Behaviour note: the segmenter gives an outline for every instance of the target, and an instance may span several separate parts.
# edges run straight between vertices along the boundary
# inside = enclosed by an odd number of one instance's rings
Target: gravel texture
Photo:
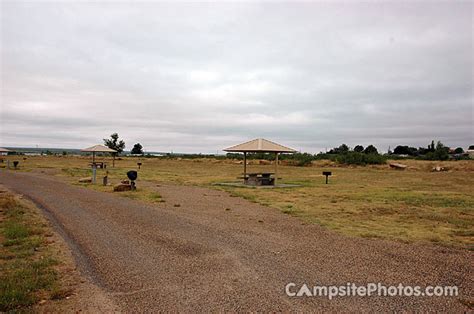
[[[296,311],[326,310],[335,311],[466,311],[473,300],[473,252],[427,244],[407,244],[389,241],[346,237],[317,226],[304,223],[299,219],[225,193],[204,188],[181,186],[153,186],[163,197],[165,202],[152,206],[115,195],[66,184],[57,179],[38,174],[0,171],[0,183],[28,197],[40,206],[65,237],[82,271],[89,276],[126,312],[167,310],[192,311]],[[373,282],[388,285],[457,285],[460,289],[459,297],[338,297],[332,300],[321,297],[308,297],[298,298],[285,296],[284,287],[288,282],[324,285],[344,285],[348,282],[364,285]]]

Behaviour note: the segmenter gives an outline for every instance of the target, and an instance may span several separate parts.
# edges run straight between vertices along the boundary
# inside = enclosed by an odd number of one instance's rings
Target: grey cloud
[[[257,137],[266,137],[304,151],[317,152],[344,142],[350,145],[373,143],[382,150],[397,144],[425,145],[433,139],[440,139],[453,146],[474,145],[473,114],[473,27],[472,4],[467,2],[443,3],[439,2],[321,3],[163,3],[159,2],[121,3],[15,2],[6,0],[2,4],[0,146],[82,147],[97,143],[113,132],[118,132],[130,146],[139,141],[149,150],[195,152],[212,152],[240,141]]]

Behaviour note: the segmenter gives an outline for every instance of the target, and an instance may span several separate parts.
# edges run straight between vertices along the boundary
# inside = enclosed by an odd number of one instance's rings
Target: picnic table
[[[259,172],[257,173],[247,173],[246,177],[244,178],[245,184],[258,186],[269,185],[274,185],[275,181],[274,173],[272,172]]]
[[[92,162],[94,163],[89,163],[89,164],[92,168],[95,164],[95,168],[105,169],[107,165],[106,162]]]

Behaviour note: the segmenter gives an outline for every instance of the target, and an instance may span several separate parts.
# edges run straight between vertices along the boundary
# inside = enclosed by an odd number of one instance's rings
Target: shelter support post
[[[278,175],[278,162],[279,158],[278,160],[279,153],[277,151],[275,154],[275,177],[274,184],[277,185]]]
[[[246,181],[247,165],[247,154],[248,153],[244,152],[244,184]]]
[[[92,168],[92,184],[95,184],[96,182],[96,178],[97,170],[95,165],[93,165]]]

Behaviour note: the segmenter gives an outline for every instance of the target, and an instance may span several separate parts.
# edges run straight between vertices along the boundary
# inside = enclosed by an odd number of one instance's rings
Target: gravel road
[[[38,174],[0,171],[0,183],[29,198],[41,207],[69,244],[82,271],[89,276],[126,312],[167,310],[192,311],[226,310],[247,311],[329,310],[334,311],[404,311],[408,310],[465,311],[473,300],[473,252],[424,244],[405,244],[397,242],[346,237],[317,226],[303,223],[300,219],[283,214],[277,210],[252,203],[226,193],[203,188],[182,186],[166,186],[154,187],[163,197],[165,202],[152,206],[115,195],[69,185],[57,179]],[[285,294],[285,284],[290,283],[314,285],[345,285],[349,282],[364,285],[372,282],[387,285],[457,285],[461,291],[459,297],[337,297],[332,300],[322,297],[290,297]]]

